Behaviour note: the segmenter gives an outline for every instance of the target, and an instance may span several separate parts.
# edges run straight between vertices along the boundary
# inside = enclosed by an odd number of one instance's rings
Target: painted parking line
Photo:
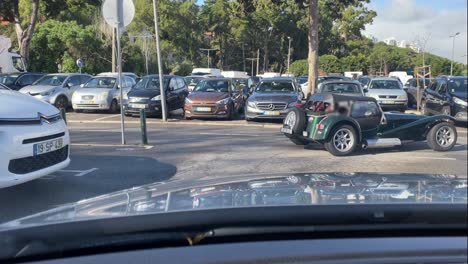
[[[458,160],[455,158],[450,158],[434,157],[413,157],[411,158],[421,159],[425,159],[440,160]]]
[[[153,148],[155,146],[151,145],[131,145],[113,144],[108,144],[90,143],[72,143],[71,146],[79,146],[98,147],[116,147],[120,149],[118,150],[121,150],[125,148],[129,148],[134,149],[138,148],[148,150]]]
[[[70,173],[74,173],[74,176],[77,177],[81,177],[86,175],[94,171],[98,170],[98,168],[90,168],[92,169],[84,170],[60,170],[57,172]]]
[[[120,114],[115,114],[117,115],[112,115],[99,118],[98,118],[93,121],[99,121],[107,119],[110,119],[116,117],[120,117]]]

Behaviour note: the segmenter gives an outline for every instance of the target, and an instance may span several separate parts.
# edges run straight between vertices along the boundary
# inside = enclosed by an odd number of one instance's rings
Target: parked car
[[[364,76],[359,76],[357,80],[360,82],[363,87],[364,87],[369,84],[369,83],[371,79],[371,77],[366,75],[362,75]]]
[[[90,79],[79,89],[74,92],[72,99],[73,108],[76,112],[80,112],[84,110],[106,110],[112,113],[115,113],[119,111],[120,103],[120,87],[118,87],[118,78],[115,73],[114,75],[109,75],[97,76]],[[127,76],[123,76],[122,81],[122,87],[124,96],[128,93],[135,83],[133,78]]]
[[[8,187],[26,182],[47,175],[64,168],[69,165],[69,134],[66,125],[57,108],[45,102],[35,99],[30,96],[4,88],[0,84],[0,147],[0,188]]]
[[[448,77],[442,77],[436,78],[428,88],[426,88],[422,96],[421,109],[422,114],[426,115],[443,114],[453,116],[458,121],[467,122],[468,119],[467,114],[467,76],[452,76]]]
[[[416,98],[418,97],[417,93],[419,92],[417,90],[419,86],[419,90],[420,88],[419,95],[419,102],[422,97],[425,88],[430,86],[431,80],[433,79],[427,78],[419,78],[419,80],[416,78],[412,78],[407,81],[403,87],[403,88],[406,92],[408,97],[408,106],[413,106],[417,104],[417,102]]]
[[[436,151],[447,151],[453,148],[457,140],[457,130],[453,124],[455,119],[446,115],[440,115],[428,117],[420,115],[395,113],[384,113],[379,106],[376,99],[362,96],[353,96],[327,93],[329,94],[316,94],[312,96],[303,108],[295,108],[290,111],[284,120],[281,131],[294,143],[298,145],[304,145],[310,142],[317,142],[323,144],[326,150],[336,156],[343,156],[351,154],[359,147],[366,148],[398,146],[407,141],[427,141],[429,147]]]
[[[18,90],[26,86],[30,85],[43,76],[45,75],[41,73],[36,73],[24,72],[22,73],[10,73],[0,74],[0,83],[5,85],[9,87],[10,89],[14,90]]]
[[[307,82],[308,80],[308,76],[300,76],[296,78],[298,83],[302,85],[303,84]]]
[[[244,101],[242,92],[236,90],[230,78],[210,78],[201,81],[196,85],[192,93],[189,94],[185,100],[185,104],[184,108],[185,116],[188,119],[200,117],[233,119],[236,113],[240,112],[243,109]]]
[[[406,92],[403,89],[399,81],[394,78],[386,77],[380,77],[371,79],[368,85],[363,88],[369,89],[366,96],[372,97],[376,99],[380,106],[385,110],[397,110],[403,112],[407,109],[408,99]]]
[[[290,110],[292,108],[299,104],[302,98],[302,92],[299,87],[300,86],[290,78],[265,78],[256,86],[252,94],[247,99],[245,110],[245,119],[249,121],[251,120],[265,118],[281,119],[285,117]]]
[[[140,79],[140,78],[137,74],[130,72],[122,72],[122,76],[124,76],[132,78],[136,84]],[[97,76],[116,76],[119,74],[115,72],[104,72],[96,75]]]
[[[159,75],[147,75],[142,78],[127,95],[128,99],[128,103],[125,108],[125,115],[140,115],[140,109],[144,109],[149,116],[160,116],[162,112]],[[183,109],[185,99],[189,92],[186,83],[182,77],[173,75],[164,75],[163,78],[167,107],[169,111],[179,109]]]
[[[326,81],[321,83],[320,84],[315,92],[318,93],[337,93],[344,94],[357,95],[364,96],[365,92],[369,91],[367,89],[363,89],[359,82],[355,81]]]
[[[194,76],[188,76],[184,77],[184,79],[188,87],[188,91],[191,92],[192,92],[195,86],[202,80],[208,78],[207,76],[202,76],[196,75]]]
[[[332,75],[328,75],[326,76],[319,76],[317,79],[317,84],[319,87],[320,83],[327,81],[351,81],[351,78],[345,77],[347,76]],[[309,83],[308,81],[302,84],[301,85],[301,90],[302,90],[304,95],[306,95],[306,90],[308,89]]]
[[[71,106],[71,99],[73,94],[81,85],[91,78],[91,76],[86,74],[66,73],[62,73],[58,74],[50,74],[46,75],[39,79],[31,85],[25,87],[19,90],[21,93],[25,93],[30,95],[36,98],[52,104],[60,109],[65,109]]]
[[[12,90],[10,88],[0,83],[0,90]]]

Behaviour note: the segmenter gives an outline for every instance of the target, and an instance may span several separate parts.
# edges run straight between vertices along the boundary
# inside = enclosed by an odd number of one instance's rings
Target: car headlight
[[[100,98],[102,99],[106,99],[107,98],[109,93],[107,92],[103,92],[100,94]]]
[[[468,103],[465,101],[459,98],[455,97],[453,97],[453,99],[454,103],[459,105],[466,106],[467,106]]]
[[[155,97],[151,98],[151,101],[160,101],[161,100],[161,96],[160,95],[156,95],[158,96],[153,96]]]
[[[407,99],[407,96],[405,95],[400,95],[399,94],[398,99]]]
[[[248,100],[247,105],[250,107],[255,108],[256,106],[255,102],[249,101]]]
[[[188,98],[186,96],[185,100],[185,104],[192,104],[192,101]]]
[[[55,91],[55,89],[50,90],[45,92],[40,93],[41,96],[48,96],[54,93]]]
[[[216,104],[226,105],[229,101],[229,97],[227,98],[226,98],[216,102]]]

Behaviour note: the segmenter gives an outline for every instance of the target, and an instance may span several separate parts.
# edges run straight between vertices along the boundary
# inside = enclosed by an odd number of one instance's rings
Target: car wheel
[[[325,147],[332,155],[337,156],[345,156],[351,154],[356,148],[358,141],[355,129],[351,126],[347,125],[341,125],[333,129],[330,135],[331,135],[327,142],[325,142]]]
[[[428,115],[427,109],[426,102],[424,99],[422,102],[421,100],[421,114],[424,115]]]
[[[443,122],[436,125],[432,127],[427,135],[427,142],[430,148],[436,151],[447,151],[452,149],[456,143],[457,139],[457,132],[455,126],[451,123],[447,122]]]
[[[444,108],[443,106],[442,113],[442,114],[446,115],[451,116],[451,110],[449,106],[445,106]]]
[[[116,100],[112,100],[109,110],[110,113],[117,113],[118,111],[118,104]]]
[[[302,133],[305,127],[306,121],[306,115],[303,109],[297,107],[293,108],[292,108],[286,116],[283,121],[283,126],[288,126],[292,131],[292,135],[298,135],[302,136]]]
[[[66,110],[68,106],[68,100],[63,96],[59,96],[56,100],[54,104],[55,107],[60,110],[63,109],[65,109]]]

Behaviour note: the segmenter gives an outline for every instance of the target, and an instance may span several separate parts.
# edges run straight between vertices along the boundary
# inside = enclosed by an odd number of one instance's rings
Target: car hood
[[[104,92],[109,92],[113,90],[112,88],[80,88],[73,93],[74,96],[83,95],[98,95]]]
[[[455,92],[450,94],[452,94],[452,95],[456,97],[464,100],[467,101],[468,97],[468,93],[464,92],[466,93],[462,92]]]
[[[299,100],[298,95],[294,93],[254,93],[249,97],[249,101],[273,102],[279,102],[277,101],[284,102],[294,102],[298,100]]]
[[[48,91],[55,88],[59,88],[60,86],[42,85],[28,85],[30,86],[26,86],[19,90],[22,93],[40,93]]]
[[[21,118],[36,118],[40,115],[37,113],[39,113],[45,116],[51,116],[59,113],[57,109],[53,106],[49,104],[35,98],[29,95],[20,93],[15,91],[0,90],[0,119]]]
[[[151,98],[155,96],[160,95],[160,90],[158,89],[133,89],[128,93],[128,97],[136,97],[147,98]]]
[[[229,97],[229,95],[228,93],[218,92],[193,92],[187,96],[193,102],[199,102],[203,101],[204,102],[208,102],[213,103],[223,99]]]
[[[451,175],[399,174],[350,173],[290,173],[292,174],[243,175],[194,181],[190,180],[174,180],[162,183],[154,183],[108,194],[66,205],[2,224],[0,229],[11,229],[39,225],[92,219],[122,217],[134,215],[163,213],[167,212],[244,207],[273,206],[291,206],[340,204],[409,203],[467,203],[467,180]]]
[[[402,89],[368,89],[368,92],[365,94],[369,96],[370,95],[406,95],[406,92]]]

